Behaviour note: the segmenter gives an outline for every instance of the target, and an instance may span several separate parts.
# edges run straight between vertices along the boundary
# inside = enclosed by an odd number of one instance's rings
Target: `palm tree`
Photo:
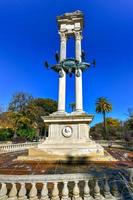
[[[103,97],[101,97],[97,99],[96,102],[96,112],[98,113],[102,113],[103,117],[103,122],[104,132],[104,136],[103,134],[104,139],[107,139],[107,135],[106,120],[106,113],[110,112],[111,110],[112,112],[112,106],[110,102],[109,102],[107,98]]]

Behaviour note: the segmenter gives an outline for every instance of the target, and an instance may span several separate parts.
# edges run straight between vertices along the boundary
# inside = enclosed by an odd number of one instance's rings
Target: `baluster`
[[[18,200],[26,200],[27,198],[26,194],[26,190],[25,183],[21,183],[21,185],[18,195]]]
[[[6,200],[7,198],[7,188],[5,183],[1,183],[0,196],[0,200]]]
[[[59,191],[57,186],[57,182],[54,182],[54,185],[52,193],[52,200],[59,200]]]
[[[111,199],[112,198],[113,200],[113,197],[110,192],[110,187],[108,183],[108,179],[106,177],[105,181],[103,193],[104,193],[104,197],[107,199]]]
[[[66,181],[64,181],[63,184],[62,196],[61,200],[70,200],[69,195],[68,184],[67,186],[68,182]]]
[[[29,195],[29,199],[32,200],[38,200],[37,194],[37,190],[36,185],[35,183],[32,183],[32,185]]]
[[[130,168],[129,173],[129,179],[131,187],[133,187],[133,168]]]
[[[47,187],[47,183],[43,183],[43,186],[41,192],[41,200],[49,200],[48,191]]]
[[[79,188],[78,185],[78,181],[75,181],[75,184],[73,190],[73,195],[72,200],[82,200],[82,199],[79,194],[80,194]]]
[[[84,199],[85,200],[92,200],[93,199],[91,195],[90,194],[90,189],[88,184],[88,180],[85,181],[84,192],[84,197],[83,195]]]
[[[12,187],[9,193],[9,196],[8,200],[17,200],[17,190],[15,182],[14,184],[13,182]]]
[[[112,188],[112,193],[115,198],[115,199],[120,200],[121,200],[121,196],[119,190],[118,192],[118,187],[116,183],[117,182],[114,182]]]
[[[98,180],[95,181],[94,194],[94,198],[98,200],[100,200],[104,199],[100,193],[100,188],[98,182]]]

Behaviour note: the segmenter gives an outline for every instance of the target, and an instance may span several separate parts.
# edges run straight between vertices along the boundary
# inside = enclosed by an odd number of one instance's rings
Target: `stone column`
[[[77,71],[76,69],[75,76],[75,84],[76,100],[76,112],[83,112],[83,102],[82,87],[82,72],[79,68],[78,72],[79,70],[79,76],[76,76]],[[81,41],[82,37],[80,32],[76,32],[75,35],[75,45],[76,59],[81,62]]]
[[[64,113],[65,111],[65,104],[66,88],[66,74],[64,70],[63,69],[61,74],[63,75],[59,75],[59,84],[58,99],[58,112]],[[63,61],[61,60],[66,59],[66,39],[67,41],[65,33],[63,33],[59,32],[60,36],[60,61]]]

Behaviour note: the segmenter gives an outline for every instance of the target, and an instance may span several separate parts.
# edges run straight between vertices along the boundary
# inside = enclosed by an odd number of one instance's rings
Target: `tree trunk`
[[[103,134],[105,141],[107,138],[107,133],[106,120],[106,114],[104,110],[103,115],[103,124],[104,132],[104,136]]]

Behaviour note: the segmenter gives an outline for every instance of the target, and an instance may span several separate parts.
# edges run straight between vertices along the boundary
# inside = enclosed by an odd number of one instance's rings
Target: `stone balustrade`
[[[28,200],[26,199],[33,200],[94,200],[92,199],[101,200],[105,199],[112,200],[118,200],[127,199],[124,197],[123,199],[123,192],[125,188],[125,184],[119,176],[114,175],[114,177],[105,175],[98,173],[101,175],[83,174],[78,173],[74,174],[64,174],[42,175],[18,175],[20,176],[14,175],[0,175],[0,200]],[[132,193],[131,194],[132,197]]]
[[[131,149],[132,151],[133,147],[133,141],[126,142],[125,140],[108,140],[110,141],[106,140],[95,140],[95,142],[96,142],[104,147],[109,147],[110,146],[114,148],[118,148],[125,149],[126,148],[127,149]]]
[[[38,143],[39,142],[28,142],[26,143],[11,144],[0,144],[0,153],[3,153],[16,151],[28,149],[33,147],[37,147]]]

